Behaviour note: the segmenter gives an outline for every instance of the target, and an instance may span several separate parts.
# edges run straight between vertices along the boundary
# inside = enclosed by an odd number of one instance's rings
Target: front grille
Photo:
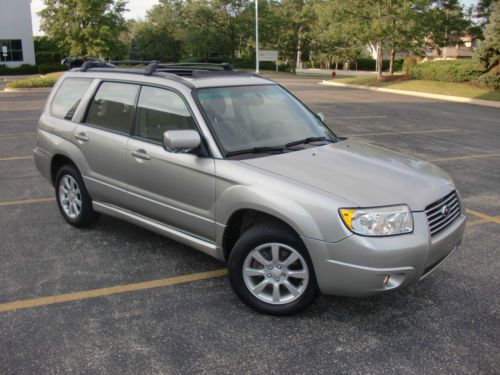
[[[448,227],[455,219],[459,217],[461,213],[459,199],[455,190],[444,197],[426,207],[425,210],[430,230],[431,236],[436,234]]]

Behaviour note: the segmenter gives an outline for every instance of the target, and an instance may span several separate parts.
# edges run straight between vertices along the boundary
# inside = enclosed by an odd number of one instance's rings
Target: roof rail
[[[112,69],[101,67],[92,68],[91,66],[93,72],[119,73],[134,74],[141,75],[145,75],[144,71],[139,69]],[[178,75],[166,72],[154,72],[155,75],[161,77],[180,83],[190,88],[194,88],[194,85],[192,83]],[[151,75],[154,73],[150,74]]]
[[[160,63],[159,61],[155,60],[117,60],[115,61],[109,61],[109,63],[116,65],[125,64],[125,65],[129,64],[140,65],[147,65],[153,63]]]
[[[227,63],[220,63],[222,64],[214,63],[161,63],[156,61],[150,63],[145,70],[145,75],[150,75],[157,71],[169,71],[173,72],[177,71],[181,72],[190,73],[196,71],[234,71],[231,65]]]
[[[84,72],[88,70],[90,68],[97,68],[95,67],[102,68],[116,68],[116,66],[110,63],[101,61],[101,60],[94,58],[87,58],[87,59],[82,65],[80,69],[80,71]]]

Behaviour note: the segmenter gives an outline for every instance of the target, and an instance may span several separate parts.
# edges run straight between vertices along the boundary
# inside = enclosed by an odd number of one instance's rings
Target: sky
[[[125,18],[130,19],[130,18],[137,19],[145,19],[146,11],[154,5],[158,3],[158,0],[128,0],[127,8],[129,11],[125,13]],[[37,14],[40,10],[44,8],[42,0],[32,0],[31,8],[32,12],[33,32],[34,35],[42,35],[43,33],[39,30],[40,20],[39,16]],[[462,0],[461,2],[467,7],[472,4],[476,4],[478,0]]]

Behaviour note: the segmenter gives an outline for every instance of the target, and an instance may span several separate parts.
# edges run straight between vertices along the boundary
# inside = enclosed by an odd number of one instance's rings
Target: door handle
[[[75,134],[75,138],[80,141],[84,142],[88,142],[89,140],[89,138],[84,134],[86,133],[80,132],[82,133]]]
[[[145,150],[141,149],[138,150],[130,152],[133,157],[145,160],[150,160],[151,158],[151,157]]]

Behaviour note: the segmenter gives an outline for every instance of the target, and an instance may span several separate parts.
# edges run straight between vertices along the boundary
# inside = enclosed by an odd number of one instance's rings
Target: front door
[[[126,155],[127,180],[129,192],[129,206],[132,211],[208,241],[215,241],[215,164],[213,158],[205,158],[189,153],[170,153],[163,149],[162,136],[166,130],[198,129],[186,104],[179,94],[170,90],[153,87],[143,86],[139,96],[134,133],[127,143]]]

